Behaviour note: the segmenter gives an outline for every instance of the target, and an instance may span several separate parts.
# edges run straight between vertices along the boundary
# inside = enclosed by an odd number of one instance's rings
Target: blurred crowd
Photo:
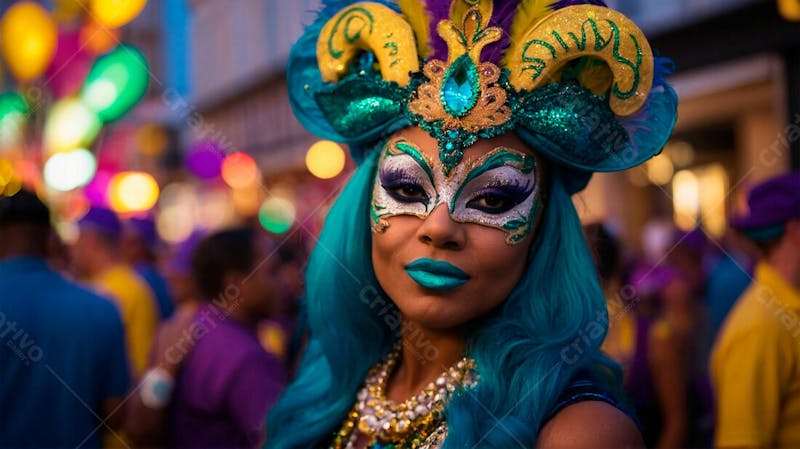
[[[295,318],[307,251],[303,242],[286,238],[280,242],[255,223],[206,234],[198,232],[182,243],[169,248],[159,240],[153,221],[145,218],[122,219],[109,209],[93,208],[78,222],[78,238],[66,246],[52,229],[49,209],[35,194],[23,190],[12,197],[0,199],[0,336],[3,344],[0,356],[0,447],[256,447],[264,442],[266,413],[287,382],[288,344]]]
[[[800,174],[788,174],[765,181],[751,190],[747,214],[732,217],[731,225],[722,238],[714,241],[703,230],[679,231],[667,222],[653,221],[645,227],[640,251],[624,248],[604,224],[592,224],[583,229],[592,250],[608,306],[609,330],[601,348],[623,367],[624,388],[638,416],[647,447],[669,448],[692,447],[796,447],[800,439],[800,326]]]
[[[301,240],[278,240],[253,224],[206,234],[198,233],[179,245],[168,247],[158,240],[152,220],[122,219],[109,210],[94,207],[78,222],[79,237],[67,247],[52,232],[49,209],[35,194],[25,191],[0,200],[0,432],[0,447],[260,447],[266,438],[265,416],[288,381],[297,353],[299,300],[308,248]],[[624,385],[648,447],[774,446],[797,440],[800,405],[798,345],[800,301],[800,176],[786,175],[765,182],[751,192],[749,216],[736,218],[722,239],[712,240],[700,229],[683,233],[667,222],[652,222],[645,228],[641,248],[626,248],[608,227],[599,223],[584,227],[608,304],[608,330],[601,348],[622,367]]]

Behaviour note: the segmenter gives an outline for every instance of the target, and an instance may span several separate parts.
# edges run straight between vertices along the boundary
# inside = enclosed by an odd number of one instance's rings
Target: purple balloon
[[[208,180],[216,178],[220,175],[222,163],[225,157],[225,152],[223,148],[215,142],[206,140],[198,142],[192,146],[186,159],[186,165],[189,170],[198,177],[202,179]]]
[[[86,185],[84,189],[84,194],[87,198],[92,206],[108,206],[107,194],[111,178],[113,177],[113,173],[103,170],[98,170],[91,182]]]

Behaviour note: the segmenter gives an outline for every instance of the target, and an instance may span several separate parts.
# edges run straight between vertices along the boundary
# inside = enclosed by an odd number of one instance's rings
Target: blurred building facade
[[[319,5],[319,0],[282,1],[278,0],[239,0],[232,2],[213,0],[191,0],[190,4],[192,25],[191,40],[193,99],[193,117],[190,124],[193,138],[211,138],[220,142],[230,151],[245,151],[255,157],[264,174],[268,176],[303,167],[305,152],[314,140],[293,117],[286,93],[285,66],[291,44],[301,35],[304,25],[310,23]]]

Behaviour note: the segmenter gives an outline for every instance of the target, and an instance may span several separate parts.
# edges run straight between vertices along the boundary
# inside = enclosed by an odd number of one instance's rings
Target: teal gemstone
[[[441,95],[442,103],[448,113],[455,117],[461,117],[467,114],[476,104],[480,94],[479,83],[479,74],[477,68],[471,58],[466,53],[455,60],[448,69],[444,77],[442,91]]]

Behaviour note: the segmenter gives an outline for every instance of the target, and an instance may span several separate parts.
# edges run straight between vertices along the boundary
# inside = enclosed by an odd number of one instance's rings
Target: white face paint
[[[462,162],[446,177],[441,163],[433,163],[420,149],[410,142],[400,138],[388,142],[380,159],[373,189],[372,210],[373,228],[380,233],[389,225],[385,218],[398,215],[410,215],[425,218],[440,204],[446,204],[453,221],[479,224],[503,230],[507,233],[506,241],[510,244],[518,243],[531,232],[541,206],[540,180],[536,172],[537,161],[533,155],[505,147],[496,148],[469,164]]]

